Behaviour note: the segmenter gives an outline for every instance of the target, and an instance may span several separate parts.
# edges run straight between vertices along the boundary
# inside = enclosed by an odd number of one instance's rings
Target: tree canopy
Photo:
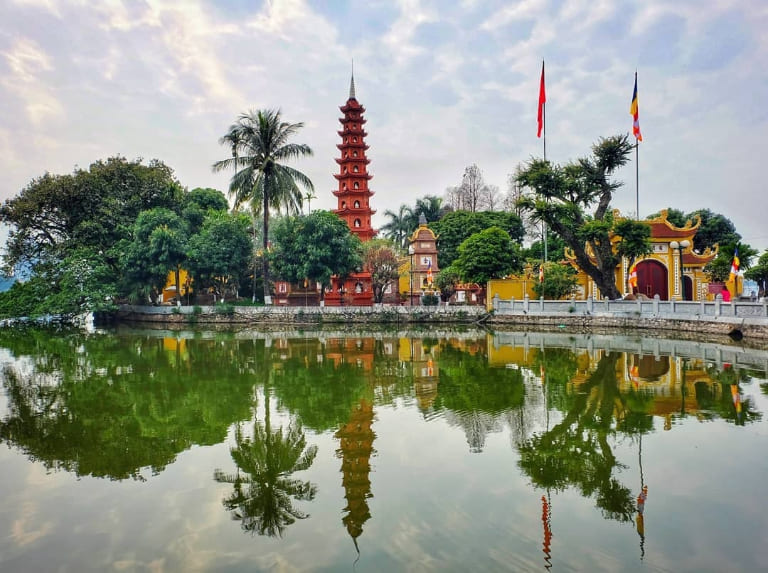
[[[360,239],[351,233],[347,224],[336,215],[327,211],[317,210],[306,216],[281,218],[274,227],[274,245],[270,255],[276,274],[284,280],[295,283],[305,279],[322,284],[322,294],[331,284],[332,275],[346,276],[361,267],[362,263]]]
[[[543,221],[560,236],[574,254],[578,265],[596,284],[604,296],[612,299],[621,298],[615,279],[615,270],[621,256],[637,256],[648,251],[647,241],[622,241],[621,253],[615,249],[611,239],[621,230],[637,238],[642,231],[633,232],[634,227],[645,226],[640,223],[616,219],[610,207],[615,192],[621,187],[621,183],[610,180],[616,170],[628,162],[632,147],[627,134],[600,139],[592,148],[592,155],[562,166],[540,159],[533,159],[517,170],[517,182],[531,192],[518,200],[519,207],[535,221]]]
[[[522,260],[520,256],[520,247],[511,240],[507,232],[497,227],[491,227],[471,236],[460,245],[458,250],[459,254],[453,266],[459,274],[464,282],[475,282],[479,284],[485,284],[491,279],[500,278],[509,274],[522,270]]]
[[[443,268],[451,265],[458,258],[458,248],[466,239],[475,234],[491,227],[498,227],[507,233],[513,242],[521,245],[524,234],[524,229],[520,218],[513,213],[484,211],[480,212],[454,211],[448,213],[437,222],[428,224],[438,237],[437,244],[440,264]]]

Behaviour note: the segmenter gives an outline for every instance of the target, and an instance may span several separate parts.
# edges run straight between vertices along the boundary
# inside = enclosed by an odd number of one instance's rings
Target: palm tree
[[[230,196],[234,197],[234,209],[249,202],[254,216],[259,213],[263,216],[263,274],[265,303],[271,303],[267,252],[270,209],[285,208],[286,212],[298,213],[302,205],[301,187],[313,192],[314,187],[310,179],[303,173],[282,163],[287,160],[313,155],[311,148],[304,144],[288,143],[290,139],[304,124],[283,122],[280,110],[260,110],[242,114],[219,141],[223,145],[230,146],[233,157],[216,162],[213,166],[214,172],[235,170],[229,188]]]
[[[392,240],[399,249],[406,249],[409,236],[415,230],[417,221],[411,208],[403,204],[396,213],[390,210],[385,210],[384,215],[390,218],[389,222],[381,227],[384,236]]]
[[[449,207],[443,205],[443,201],[441,197],[427,195],[420,199],[417,199],[415,208],[412,212],[417,220],[419,215],[423,214],[428,222],[435,222],[441,219],[450,209]]]
[[[217,482],[234,484],[234,492],[223,501],[225,508],[232,511],[233,518],[240,521],[243,529],[260,535],[281,536],[285,528],[299,519],[308,518],[307,514],[293,507],[291,499],[311,501],[316,495],[317,487],[309,481],[305,482],[291,477],[292,472],[307,470],[312,464],[317,452],[317,445],[306,448],[306,437],[300,424],[292,422],[284,433],[283,427],[272,429],[270,422],[269,391],[265,387],[265,416],[264,425],[256,421],[252,438],[244,436],[240,425],[236,429],[235,439],[237,446],[230,451],[237,468],[236,474],[227,474],[219,470],[215,471],[214,478]]]

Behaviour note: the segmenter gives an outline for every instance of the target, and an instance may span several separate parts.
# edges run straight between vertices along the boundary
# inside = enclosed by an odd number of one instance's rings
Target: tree
[[[114,247],[123,239],[130,240],[135,220],[140,212],[155,207],[163,207],[173,210],[179,210],[183,192],[171,169],[158,160],[150,161],[148,165],[143,165],[141,160],[129,161],[120,156],[90,164],[88,170],[76,169],[72,175],[54,175],[48,173],[30,182],[18,196],[5,201],[0,209],[0,221],[11,226],[4,259],[6,269],[23,264],[33,267],[46,257],[59,262],[80,248],[85,248],[97,253],[101,252],[104,262],[117,271],[121,252]]]
[[[182,216],[189,226],[190,236],[199,232],[206,215],[210,210],[217,211],[225,211],[229,209],[229,205],[225,196],[222,192],[211,188],[195,188],[184,195],[184,200],[182,210]]]
[[[487,202],[489,191],[484,181],[482,171],[475,163],[465,168],[461,184],[456,187],[449,187],[446,191],[446,201],[453,210],[466,210],[471,212],[475,212],[488,207]]]
[[[747,271],[745,275],[746,279],[757,281],[759,290],[758,296],[762,297],[765,296],[768,289],[768,250],[766,250],[760,257],[757,264]]]
[[[505,230],[514,242],[520,244],[524,235],[524,230],[520,219],[516,214],[505,212],[480,212],[474,213],[466,211],[454,211],[447,214],[437,222],[429,225],[438,237],[437,243],[439,260],[442,267],[450,266],[457,258],[459,245],[465,240],[474,234],[494,226]]]
[[[716,258],[705,266],[704,271],[709,277],[712,282],[725,282],[730,276],[735,251],[738,247],[738,252],[741,270],[750,270],[752,259],[759,253],[749,245],[744,243],[738,244],[727,244],[720,247]]]
[[[305,279],[322,284],[321,297],[323,299],[326,288],[331,286],[331,276],[344,277],[358,269],[362,264],[360,239],[351,233],[347,224],[336,215],[327,211],[317,210],[306,216],[300,217],[285,217],[279,220],[274,229],[274,245],[270,255],[276,274],[284,280],[295,283]]]
[[[259,211],[263,218],[263,251],[268,252],[269,217],[270,209],[285,208],[288,213],[297,213],[301,207],[303,198],[300,187],[313,192],[314,188],[310,179],[303,173],[281,162],[312,155],[312,149],[305,144],[288,143],[304,124],[283,122],[280,110],[260,110],[242,114],[237,121],[220,140],[220,144],[230,146],[233,157],[215,163],[213,167],[214,172],[236,170],[228,187],[236,208],[245,203],[250,203],[255,216]],[[263,273],[265,302],[270,302],[269,267],[269,257],[263,257]]]
[[[726,216],[713,212],[708,209],[699,209],[686,214],[677,209],[667,208],[667,221],[679,227],[683,227],[687,221],[694,221],[698,216],[702,219],[694,239],[693,249],[702,254],[708,248],[714,248],[715,246],[734,245],[740,241],[741,235],[736,232],[734,224]],[[661,211],[648,216],[648,220],[660,217]]]
[[[418,225],[419,216],[423,214],[428,223],[440,220],[451,209],[443,204],[443,199],[439,197],[427,195],[416,201],[415,207],[411,210],[412,214],[413,224],[411,231],[415,230]]]
[[[577,283],[576,274],[571,266],[552,262],[543,263],[543,280],[536,283],[533,288],[537,297],[543,297],[549,300],[558,300],[573,293]]]
[[[399,207],[398,213],[385,209],[384,216],[389,217],[389,221],[380,228],[385,237],[393,241],[398,248],[405,250],[411,233],[416,229],[416,225],[417,218],[414,217],[413,210],[404,204]]]
[[[435,286],[440,292],[440,297],[443,302],[448,302],[455,292],[460,280],[459,272],[452,266],[444,267],[437,275],[435,279]]]
[[[387,286],[398,280],[399,276],[399,263],[397,254],[387,241],[373,239],[363,244],[363,262],[364,266],[371,274],[374,302],[381,303]]]
[[[202,231],[189,240],[188,261],[189,269],[200,288],[211,284],[224,297],[227,290],[236,295],[241,279],[249,272],[252,253],[249,231],[250,222],[245,215],[225,212],[210,211],[203,224]]]
[[[621,298],[615,279],[615,271],[621,255],[613,248],[612,239],[617,234],[615,224],[622,220],[615,220],[609,206],[614,194],[622,184],[609,180],[615,171],[628,162],[632,147],[626,134],[602,139],[592,147],[592,156],[561,166],[539,159],[534,159],[518,169],[517,178],[519,184],[532,191],[533,195],[525,195],[517,204],[537,222],[543,221],[561,237],[568,247],[573,250],[578,266],[594,281],[604,296],[613,299]],[[622,226],[625,232],[643,223],[629,222]],[[592,214],[587,211],[594,207]]]
[[[165,208],[155,208],[140,213],[134,225],[133,240],[125,248],[122,265],[131,298],[137,300],[149,294],[148,289],[153,289],[155,293],[163,290],[169,272],[174,270],[176,277],[176,289],[179,294],[179,271],[187,258],[188,231],[185,222],[174,212]]]
[[[459,255],[453,266],[465,282],[474,282],[482,285],[494,278],[500,278],[511,273],[522,270],[520,254],[520,247],[511,240],[507,232],[497,227],[491,227],[473,235],[464,241],[458,249]]]

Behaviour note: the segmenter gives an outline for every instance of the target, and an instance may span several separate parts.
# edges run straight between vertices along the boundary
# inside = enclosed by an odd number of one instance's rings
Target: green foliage
[[[543,264],[544,270],[543,281],[536,283],[533,288],[537,297],[543,297],[548,300],[557,300],[571,295],[575,290],[577,283],[576,273],[570,265],[549,262]]]
[[[648,225],[629,219],[623,219],[615,222],[613,226],[613,232],[620,238],[616,247],[616,252],[618,256],[628,258],[631,262],[638,258],[651,254],[653,249],[650,240],[651,229]]]
[[[421,301],[423,306],[437,306],[440,299],[437,295],[428,293],[421,296]]]
[[[522,270],[522,260],[519,246],[511,240],[507,232],[497,227],[491,227],[469,237],[459,247],[458,251],[459,255],[453,266],[459,274],[464,282],[477,283],[483,285],[493,278],[499,278]]]
[[[71,175],[46,174],[30,182],[18,196],[5,201],[0,209],[0,221],[11,226],[4,260],[7,267],[24,263],[34,265],[43,259],[63,260],[73,251],[83,248],[103,253],[106,263],[116,270],[118,266],[117,254],[111,248],[121,240],[130,238],[134,222],[140,212],[155,207],[179,209],[183,192],[171,169],[156,159],[143,166],[141,160],[129,161],[119,156],[90,164],[89,170],[78,169]]]
[[[188,265],[198,288],[204,288],[211,285],[222,295],[228,292],[233,296],[247,271],[249,272],[252,254],[252,245],[249,234],[249,219],[241,214],[232,214],[221,211],[209,211],[200,233],[189,240]]]
[[[628,162],[632,146],[626,134],[602,139],[592,147],[592,155],[562,166],[539,159],[534,159],[517,169],[516,182],[533,193],[518,199],[517,206],[535,222],[544,221],[565,243],[574,252],[578,266],[594,280],[604,296],[614,299],[620,298],[619,290],[615,282],[615,268],[619,258],[611,242],[611,232],[616,233],[610,205],[614,194],[622,184],[610,180],[615,172]],[[629,244],[637,246],[637,241],[633,239]]]
[[[564,253],[565,243],[557,234],[549,233],[547,237],[547,260],[558,262],[565,259]],[[544,246],[543,241],[537,241],[533,242],[529,248],[523,249],[522,254],[523,258],[527,260],[544,260]]]
[[[211,188],[196,188],[185,194],[183,204],[182,213],[182,217],[187,223],[190,235],[198,233],[201,229],[205,217],[209,211],[226,211],[230,208],[226,198],[222,192]]]
[[[326,211],[316,210],[309,215],[301,217],[283,217],[274,227],[274,243],[270,258],[276,273],[284,280],[295,283],[308,279],[312,282],[319,282],[324,288],[331,285],[331,277],[335,275],[343,277],[358,269],[362,264],[360,239],[351,233],[346,223],[333,213]]]
[[[701,209],[685,214],[680,210],[669,208],[667,212],[667,220],[676,226],[683,227],[689,221],[693,222],[697,217],[701,217],[701,223],[694,238],[693,249],[702,254],[708,248],[712,248],[716,245],[733,245],[739,242],[742,237],[736,231],[734,224],[728,218],[721,214],[715,213],[708,209]],[[660,217],[661,211],[646,217],[651,220]]]
[[[512,241],[520,245],[524,236],[524,229],[521,219],[513,213],[488,211],[482,212],[454,211],[447,214],[438,221],[429,225],[438,237],[438,259],[442,267],[450,266],[459,256],[458,250],[460,245],[471,236],[492,227],[497,227],[503,230],[508,234]]]
[[[123,254],[122,266],[124,270],[126,288],[133,300],[140,300],[148,287],[152,287],[157,292],[161,292],[166,283],[167,276],[170,271],[176,271],[186,262],[188,243],[187,227],[181,217],[171,210],[163,208],[154,208],[140,213],[134,225],[132,241],[127,245]]]
[[[452,297],[456,290],[457,285],[460,283],[460,276],[457,270],[453,266],[449,266],[443,268],[437,275],[434,281],[435,287],[439,290],[442,301],[447,302]]]
[[[768,249],[759,257],[757,264],[744,273],[747,279],[756,281],[760,288],[760,296],[764,296],[768,286]]]
[[[737,245],[722,245],[719,250],[716,258],[704,267],[704,271],[709,277],[711,282],[724,282],[728,280],[730,275],[734,254],[737,246],[738,250],[741,270],[745,270],[750,269],[752,260],[759,253],[749,245],[741,243]]]

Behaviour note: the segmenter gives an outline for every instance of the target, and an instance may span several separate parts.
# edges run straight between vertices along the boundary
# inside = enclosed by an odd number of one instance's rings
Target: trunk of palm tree
[[[268,203],[269,197],[267,191],[267,186],[265,185],[263,196],[263,268],[264,294],[265,305],[271,305],[272,303],[270,291],[269,276],[268,253],[268,224],[269,220]]]

